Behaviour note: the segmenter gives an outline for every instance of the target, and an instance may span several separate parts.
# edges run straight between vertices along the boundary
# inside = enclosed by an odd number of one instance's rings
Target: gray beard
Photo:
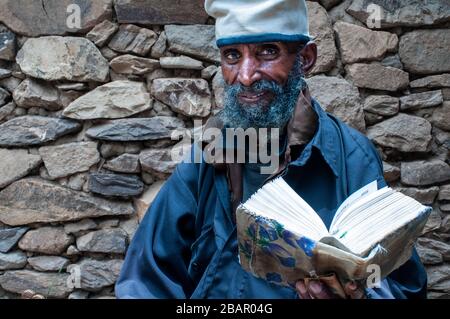
[[[239,83],[231,85],[225,84],[225,94],[224,109],[218,114],[226,127],[247,129],[250,128],[276,128],[283,129],[290,119],[296,106],[299,94],[306,86],[306,84],[302,70],[300,56],[298,56],[289,74],[288,79],[285,85],[280,85],[273,81],[263,80],[256,82],[250,87],[246,87]],[[268,105],[261,105],[243,106],[238,101],[238,94],[250,89],[254,92],[269,90],[274,96],[273,101]]]

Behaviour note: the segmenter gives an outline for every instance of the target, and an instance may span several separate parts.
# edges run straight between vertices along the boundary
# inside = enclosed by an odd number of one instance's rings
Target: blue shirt
[[[278,286],[257,278],[243,270],[239,265],[236,229],[233,219],[226,173],[204,162],[193,163],[194,151],[191,160],[178,165],[157,196],[140,225],[129,247],[115,290],[117,298],[294,298],[299,298],[295,290]],[[363,135],[322,110],[318,103],[313,100],[313,106],[318,116],[318,127],[313,139],[306,145],[298,157],[290,163],[284,173],[284,178],[298,194],[310,204],[328,227],[339,205],[355,191],[372,181],[377,180],[380,187],[385,186],[381,161],[372,143]],[[415,249],[410,260],[383,280],[381,290],[373,289],[371,296],[382,298],[425,298],[427,277]]]

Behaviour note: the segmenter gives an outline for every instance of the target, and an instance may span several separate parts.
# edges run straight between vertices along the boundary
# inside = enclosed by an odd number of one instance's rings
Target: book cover
[[[313,278],[336,274],[341,282],[352,280],[360,281],[364,280],[371,274],[369,265],[378,265],[383,278],[399,267],[410,258],[415,240],[419,237],[431,211],[430,207],[424,206],[409,197],[408,200],[416,203],[417,214],[411,219],[385,234],[382,238],[363,251],[357,254],[353,252],[334,236],[330,235],[314,238],[303,235],[290,225],[284,225],[275,219],[267,217],[250,210],[244,203],[239,206],[236,213],[239,259],[242,267],[247,271],[258,277],[276,284],[293,287],[298,279]],[[249,199],[254,201],[259,199],[256,194]],[[280,200],[274,197],[273,201]]]

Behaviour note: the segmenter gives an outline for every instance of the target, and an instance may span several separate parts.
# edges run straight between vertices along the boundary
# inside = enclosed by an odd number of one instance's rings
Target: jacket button
[[[198,272],[200,269],[200,264],[196,262],[195,261],[192,265],[192,267],[193,271]]]

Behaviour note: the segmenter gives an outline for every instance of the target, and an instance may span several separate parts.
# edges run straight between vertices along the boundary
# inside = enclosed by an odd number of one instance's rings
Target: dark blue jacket
[[[247,273],[239,266],[235,223],[234,225],[226,174],[207,163],[192,163],[182,162],[166,182],[141,223],[129,248],[116,288],[116,297],[121,298],[299,298],[294,290],[270,284]],[[319,214],[325,224],[329,226],[337,208],[350,194],[372,181],[377,180],[380,187],[385,186],[381,161],[372,143],[363,135],[322,110],[318,104],[313,102],[314,109],[318,116],[318,125],[315,135],[298,157],[289,164],[284,176],[287,181]],[[415,250],[410,260],[383,281],[384,292],[373,290],[373,296],[383,298],[426,298],[427,276]]]

